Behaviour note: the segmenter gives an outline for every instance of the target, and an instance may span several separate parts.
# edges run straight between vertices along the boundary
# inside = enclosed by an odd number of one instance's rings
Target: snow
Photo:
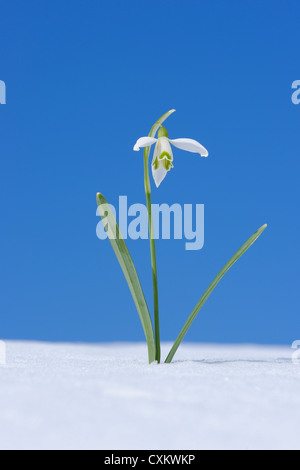
[[[292,362],[293,351],[290,347],[242,345],[185,344],[180,347],[171,365],[148,365],[145,344],[103,344],[99,345],[20,342],[8,341],[6,345],[6,365],[0,365],[0,449],[131,449],[179,450],[205,449],[300,449],[299,425],[300,419],[300,365]],[[164,356],[168,352],[170,345],[163,344]]]

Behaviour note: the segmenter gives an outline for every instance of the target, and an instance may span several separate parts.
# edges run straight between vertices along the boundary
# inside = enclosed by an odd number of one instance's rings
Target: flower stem
[[[159,313],[158,290],[157,272],[155,243],[153,221],[152,217],[151,194],[151,188],[149,174],[149,147],[144,148],[144,180],[146,199],[148,214],[149,231],[152,274],[153,292],[154,314],[155,346],[156,344],[156,356],[155,358],[158,363],[160,363],[161,352],[160,341]]]
[[[157,273],[156,256],[154,232],[151,201],[151,188],[149,174],[149,159],[150,147],[144,147],[144,181],[148,214],[150,245],[152,272],[153,291],[154,311],[154,327],[155,339],[156,353],[155,358],[158,363],[160,363],[161,352],[160,339],[159,314],[158,291]],[[149,135],[150,137],[154,137],[162,123],[176,110],[172,109],[171,110],[162,115],[154,124],[151,129]]]

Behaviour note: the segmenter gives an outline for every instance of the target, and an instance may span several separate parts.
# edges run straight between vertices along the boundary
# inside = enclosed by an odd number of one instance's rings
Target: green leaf
[[[148,351],[149,363],[155,361],[155,345],[153,328],[149,311],[135,266],[130,255],[114,215],[108,203],[102,194],[97,193],[97,203],[98,207],[103,206],[100,212],[103,222],[105,222],[105,228],[107,232],[112,246],[123,272],[130,290],[142,324],[146,338],[148,347]]]
[[[170,363],[172,360],[179,346],[188,330],[202,307],[214,289],[226,273],[233,265],[248,249],[258,238],[268,225],[265,224],[252,235],[233,256],[223,268],[216,277],[207,289],[197,304],[188,318],[186,322],[174,344],[165,362],[166,363]]]

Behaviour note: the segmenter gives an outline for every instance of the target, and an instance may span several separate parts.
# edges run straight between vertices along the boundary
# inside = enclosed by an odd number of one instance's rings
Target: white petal
[[[172,139],[174,140],[169,139],[170,143],[176,147],[180,149],[185,150],[190,152],[199,153],[201,156],[206,157],[208,156],[208,152],[200,143],[195,140],[186,138],[180,138],[178,139]]]
[[[158,140],[157,146],[159,145],[158,153],[159,152],[158,158],[164,152],[165,152],[169,155],[170,155],[172,162],[173,160],[173,155],[171,146],[167,137],[160,137]]]
[[[163,161],[159,159],[159,158],[163,151],[166,151],[171,157],[173,162],[173,156],[171,147],[167,138],[163,137],[158,139],[155,147],[151,166],[152,168],[152,172],[153,178],[157,187],[158,187],[166,176],[168,172],[165,168],[163,164]],[[156,170],[154,167],[154,163],[156,159],[158,159],[159,166]]]
[[[160,143],[158,139],[157,138],[157,142],[155,146],[153,154],[152,164],[153,166],[154,162],[156,159],[158,155],[160,148]]]
[[[148,137],[142,137],[138,139],[134,147],[135,152],[136,151],[139,151],[140,149],[141,148],[150,146],[156,142],[157,140],[157,139],[152,137],[146,136]]]
[[[152,165],[152,172],[153,178],[157,187],[159,187],[159,186],[165,177],[168,172],[167,171],[161,164],[157,170],[156,171]]]

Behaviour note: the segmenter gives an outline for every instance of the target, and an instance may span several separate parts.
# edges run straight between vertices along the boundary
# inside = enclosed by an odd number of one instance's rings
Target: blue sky
[[[96,239],[95,193],[101,191],[112,204],[117,204],[119,195],[127,195],[129,203],[144,202],[142,153],[132,152],[137,137],[147,134],[154,121],[169,108],[177,109],[167,125],[171,138],[190,137],[198,140],[209,149],[210,155],[206,160],[179,150],[174,151],[174,168],[158,190],[153,187],[153,203],[201,203],[205,205],[205,247],[199,251],[184,251],[184,241],[158,241],[157,248],[162,340],[175,339],[186,318],[214,276],[237,249],[259,226],[268,222],[268,229],[224,279],[207,302],[187,336],[186,341],[281,343],[289,344],[300,337],[299,260],[299,207],[300,105],[291,104],[292,82],[299,79],[300,5],[298,1],[247,1],[207,2],[187,0],[115,1],[28,1],[1,2],[0,78],[7,85],[7,105],[0,105],[0,171],[1,223],[0,239],[1,265],[0,337],[4,339],[29,339],[59,341],[144,341],[143,332],[125,281],[109,243]],[[150,308],[152,303],[150,260],[148,241],[128,241]]]

